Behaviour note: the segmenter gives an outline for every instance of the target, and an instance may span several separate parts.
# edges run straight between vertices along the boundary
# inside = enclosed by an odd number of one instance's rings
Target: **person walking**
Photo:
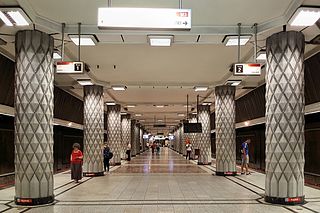
[[[251,173],[248,171],[249,157],[249,150],[248,146],[251,142],[251,140],[249,139],[247,140],[246,141],[242,143],[241,148],[242,159],[241,168],[241,174],[245,174],[244,171],[244,167],[246,171],[246,175],[248,175]]]
[[[131,161],[131,143],[128,143],[126,153],[128,157],[127,160],[130,161]]]
[[[189,160],[190,160],[192,149],[192,147],[190,143],[186,145],[186,152],[187,150],[186,159],[187,160],[189,156]]]
[[[80,144],[78,143],[74,143],[73,146],[73,150],[70,157],[71,167],[71,179],[76,181],[74,182],[78,183],[82,178],[82,167],[83,155],[80,149]]]
[[[109,162],[112,157],[113,157],[113,153],[111,152],[109,147],[106,145],[105,144],[103,153],[104,155],[104,170],[105,172],[109,172],[110,164]]]

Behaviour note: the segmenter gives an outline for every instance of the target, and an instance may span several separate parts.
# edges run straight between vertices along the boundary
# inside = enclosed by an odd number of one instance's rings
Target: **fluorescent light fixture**
[[[194,89],[196,92],[201,91],[207,91],[208,89],[208,87],[206,86],[195,86]]]
[[[166,106],[164,105],[154,105],[155,107],[160,108],[164,108]]]
[[[127,87],[125,86],[120,85],[116,86],[111,86],[111,88],[115,91],[123,91],[127,89]]]
[[[156,36],[148,35],[148,39],[151,46],[159,46],[166,47],[171,46],[171,44],[173,41],[173,36],[164,36],[166,35],[160,36],[162,35]]]
[[[8,26],[26,26],[30,25],[31,21],[21,8],[0,8],[0,17],[3,22]]]
[[[94,85],[92,81],[90,80],[92,79],[77,79],[77,82],[81,85],[83,86]]]
[[[246,125],[244,126],[249,126],[249,122],[247,121],[243,123]]]
[[[213,103],[211,102],[203,102],[202,105],[207,105],[209,106]]]
[[[186,116],[182,113],[178,113],[178,116],[181,117]]]
[[[138,120],[141,122],[145,122],[145,120]]]
[[[197,115],[197,112],[192,112],[192,115]]]
[[[143,115],[141,114],[135,114],[136,117],[141,117]]]
[[[125,107],[129,108],[133,108],[137,106],[135,105],[128,105]]]
[[[241,80],[227,80],[228,81],[224,84],[228,85],[233,86],[237,86],[243,81]]]
[[[191,9],[153,8],[143,8],[107,7],[105,8],[98,8],[98,28],[103,29],[146,29],[175,30],[191,30]]]
[[[227,46],[237,46],[238,44],[238,39],[239,39],[237,35],[229,35],[225,36],[225,37],[222,42]],[[249,35],[241,35],[240,38],[240,45],[244,45],[250,40],[251,36]]]
[[[80,45],[83,46],[92,46],[96,45],[97,42],[98,44],[98,41],[95,35],[80,35]],[[69,34],[69,38],[71,39],[74,44],[78,46],[79,44],[79,35],[75,34]]]
[[[290,18],[289,23],[292,26],[311,26],[317,22],[319,20],[320,16],[320,8],[304,7],[300,7],[295,11],[294,15]]]
[[[159,119],[161,120],[156,120],[159,122],[163,122],[163,120]]]
[[[107,102],[106,103],[107,106],[112,106],[116,105],[116,103],[112,101],[109,101]]]
[[[59,52],[57,51],[56,50],[53,54],[53,59],[58,60],[62,58]]]
[[[127,112],[121,112],[120,115],[127,115]]]
[[[266,60],[266,51],[264,50],[260,50],[257,54],[257,58],[255,59],[260,60]]]
[[[5,23],[5,25],[9,26],[13,26],[13,24],[6,16],[1,10],[0,12],[0,16],[1,20]]]

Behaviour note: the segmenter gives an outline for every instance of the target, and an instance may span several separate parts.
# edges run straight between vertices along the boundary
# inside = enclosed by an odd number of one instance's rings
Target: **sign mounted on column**
[[[151,29],[174,30],[191,30],[191,9],[176,9],[154,8],[114,8],[111,7],[107,8],[98,8],[98,29],[120,29],[124,28],[129,29]]]
[[[235,64],[234,65],[234,75],[254,76],[258,76],[261,75],[261,64],[257,63],[237,63]]]
[[[61,73],[65,74],[82,73],[83,73],[84,67],[84,63],[82,62],[73,62],[60,61],[56,62],[56,73],[62,74]]]

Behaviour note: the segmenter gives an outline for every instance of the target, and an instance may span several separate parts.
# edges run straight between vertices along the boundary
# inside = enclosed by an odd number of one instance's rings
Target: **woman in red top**
[[[80,144],[76,143],[73,144],[73,149],[70,160],[71,162],[71,179],[75,180],[76,183],[78,183],[78,181],[82,179],[82,165],[83,155],[81,151],[80,150]]]

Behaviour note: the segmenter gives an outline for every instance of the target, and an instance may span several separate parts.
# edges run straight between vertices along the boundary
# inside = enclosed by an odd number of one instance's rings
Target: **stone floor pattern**
[[[182,156],[167,148],[162,148],[159,156],[148,151],[134,158],[129,162],[123,162],[123,165],[112,168],[110,173],[102,177],[84,178],[77,184],[70,180],[70,172],[66,172],[55,175],[55,204],[41,207],[26,207],[16,206],[13,201],[14,193],[14,187],[7,188],[0,191],[0,212],[6,212],[10,213],[17,212],[56,213],[57,212],[70,213],[83,212],[98,213],[103,212],[118,213],[151,213],[155,212],[196,213],[218,212],[222,213],[235,212],[248,213],[255,212],[259,213],[270,212],[274,213],[287,212],[320,212],[320,190],[305,187],[305,191],[307,203],[300,206],[291,206],[271,205],[263,201],[264,189],[264,174],[252,171],[252,175],[239,175],[235,177],[224,177],[214,176],[215,166],[198,166],[195,161],[188,161]]]

